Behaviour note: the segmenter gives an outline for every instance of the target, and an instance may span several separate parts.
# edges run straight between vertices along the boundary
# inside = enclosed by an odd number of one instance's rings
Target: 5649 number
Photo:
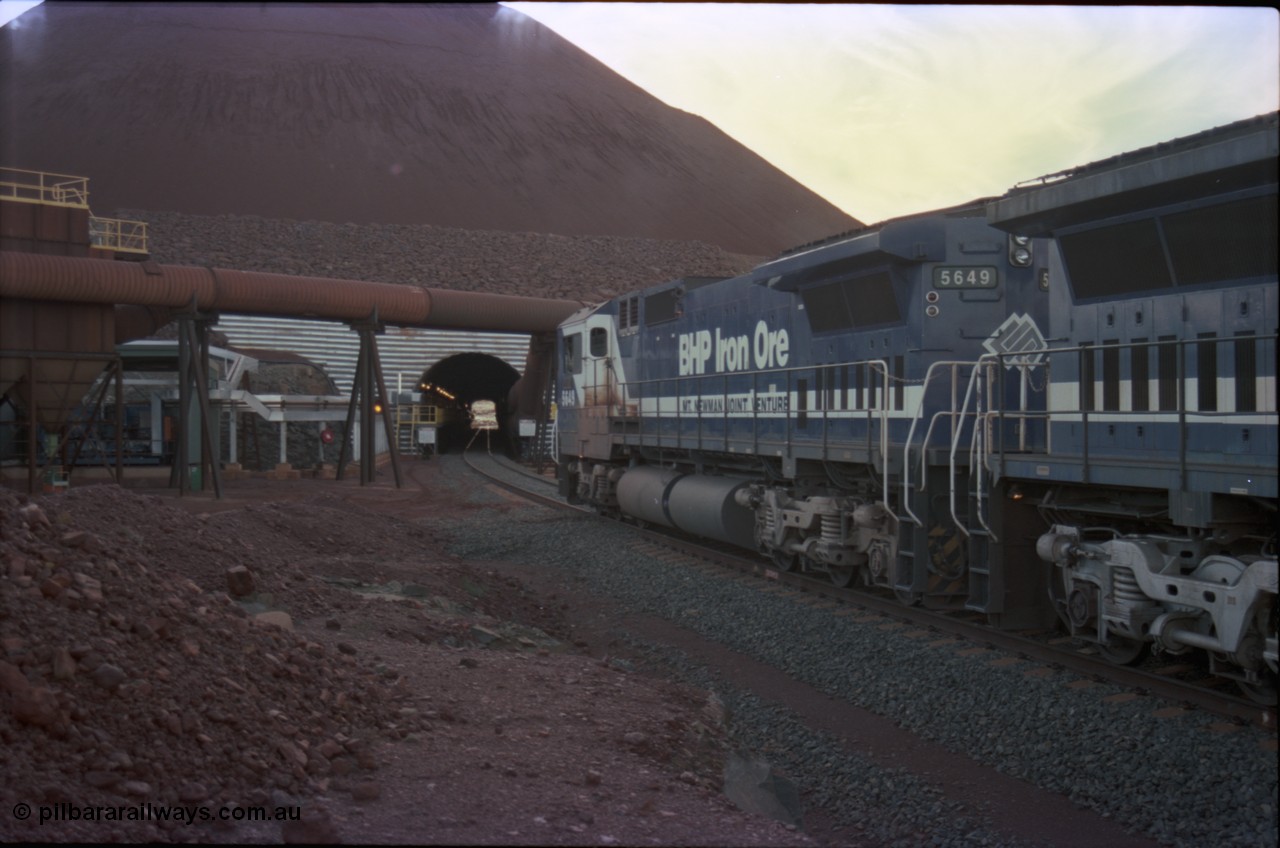
[[[933,288],[944,289],[996,288],[998,282],[997,269],[989,266],[977,267],[972,266],[958,267],[939,266],[933,269]]]

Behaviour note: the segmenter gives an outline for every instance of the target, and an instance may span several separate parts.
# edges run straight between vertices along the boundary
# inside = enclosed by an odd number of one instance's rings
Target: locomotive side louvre
[[[758,549],[783,569],[801,566],[828,573],[842,586],[857,578],[934,606],[970,606],[996,616],[1005,608],[1005,575],[988,576],[989,541],[964,528],[973,505],[968,482],[974,413],[952,408],[978,383],[1032,409],[1043,410],[1043,391],[1016,379],[975,381],[981,359],[999,355],[1007,367],[1043,348],[1047,311],[1042,252],[1032,240],[1011,237],[986,225],[981,202],[953,209],[898,219],[781,257],[733,280],[678,280],[581,312],[562,325],[558,437],[562,491],[599,509]],[[1039,438],[1022,421],[1002,423],[1012,441]],[[1034,569],[1020,576],[1043,590],[1042,575]],[[589,349],[592,333],[601,338],[594,360]],[[1048,604],[1026,614],[1043,620]]]
[[[1050,401],[1052,440],[1064,466],[1052,472],[1054,480],[1070,475],[1077,482],[1116,484],[1133,480],[1132,473],[1160,474],[1159,489],[1229,492],[1236,488],[1267,497],[1275,496],[1274,478],[1252,479],[1250,455],[1274,456],[1276,288],[1262,268],[1248,277],[1175,285],[1172,278],[1163,289],[1143,289],[1137,298],[1114,287],[1089,299],[1076,296],[1074,282],[1089,272],[1054,252],[1051,258],[1053,276],[1069,284],[1054,291],[1052,337],[1063,340],[1048,357],[1053,380]],[[1276,220],[1273,194],[1268,215],[1262,209],[1248,230],[1256,233],[1253,246],[1229,246],[1232,252],[1258,254],[1272,237]],[[1126,465],[1126,457],[1163,464],[1163,472]],[[1180,432],[1185,442],[1186,463],[1175,460]],[[1157,210],[1150,212],[1152,224],[1165,218]]]
[[[1045,528],[1036,551],[1055,570],[1050,585],[1059,615],[1073,634],[1093,641],[1115,661],[1135,660],[1149,647],[1173,653],[1205,651],[1218,674],[1236,679],[1248,694],[1275,703],[1277,662],[1277,405],[1277,193],[1278,115],[1273,113],[1083,167],[1040,186],[1012,191],[988,209],[993,225],[1050,237],[1051,347],[1033,370],[1049,383],[1046,442],[1027,453],[992,457],[995,483],[1039,508]]]

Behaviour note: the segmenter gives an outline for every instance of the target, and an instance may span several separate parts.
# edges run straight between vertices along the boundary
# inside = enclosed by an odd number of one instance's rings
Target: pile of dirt
[[[94,212],[105,216],[122,207],[310,221],[430,225],[463,229],[696,240],[741,253],[765,254],[851,228],[857,222],[701,118],[668,106],[532,19],[500,4],[182,4],[177,3],[45,3],[0,29],[0,79],[4,79],[6,129],[0,136],[0,164],[88,177]]]
[[[478,509],[418,495],[248,481],[221,501],[140,494],[110,484],[78,486],[61,495],[29,497],[0,489],[0,736],[5,751],[0,809],[32,813],[0,816],[0,841],[261,841],[534,844],[809,844],[803,835],[735,809],[718,789],[728,742],[716,701],[707,693],[642,676],[626,663],[582,654],[566,605],[532,595],[517,581],[481,564],[460,562],[412,518],[426,510]],[[231,821],[257,808],[299,820]]]
[[[344,654],[291,632],[288,616],[277,612],[255,617],[228,594],[228,574],[288,591],[297,569],[278,556],[258,556],[248,539],[232,540],[233,551],[204,533],[202,522],[152,497],[137,497],[112,486],[94,486],[42,504],[0,492],[0,557],[7,578],[0,581],[0,693],[0,736],[5,746],[5,810],[14,802],[107,805],[124,803],[248,805],[265,803],[273,791],[289,798],[315,793],[329,776],[358,774],[376,767],[371,744],[376,733],[396,726],[400,697],[395,677],[379,677]],[[110,828],[78,822],[39,830],[38,839],[167,838],[161,823],[126,823]]]
[[[148,223],[150,257],[160,264],[215,267],[298,276],[339,278],[503,294],[597,302],[628,292],[686,276],[730,277],[747,272],[769,257],[732,253],[707,242],[611,236],[568,236],[528,232],[514,233],[488,229],[469,230],[427,225],[331,223],[270,219],[249,215],[200,215],[123,208],[119,216]]]

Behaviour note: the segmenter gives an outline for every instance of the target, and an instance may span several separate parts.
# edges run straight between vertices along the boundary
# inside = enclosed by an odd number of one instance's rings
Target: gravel
[[[903,729],[1092,809],[1165,844],[1188,848],[1210,845],[1273,846],[1277,844],[1276,762],[1261,744],[1268,734],[1252,727],[1216,734],[1205,729],[1216,719],[1198,712],[1155,719],[1149,701],[1103,704],[1104,688],[1066,689],[1067,671],[1036,679],[1015,667],[993,667],[989,658],[960,656],[767,593],[661,562],[631,549],[626,528],[572,517],[550,518],[544,510],[509,513],[506,523],[484,517],[435,529],[453,536],[452,552],[467,559],[512,559],[569,572],[587,592],[609,597],[631,609],[665,618],[780,669],[823,692],[895,720]],[[639,644],[665,665],[697,684],[717,689],[730,709],[741,744],[767,754],[821,801],[833,801],[832,812],[841,823],[863,827],[870,838],[887,845],[918,845],[921,833],[932,833],[946,845],[1011,845],[981,826],[981,814],[958,808],[908,774],[885,769],[839,751],[833,740],[806,729],[792,714],[745,693],[724,691],[711,672],[668,650]]]
[[[607,236],[575,236],[462,229],[423,225],[365,225],[271,219],[248,215],[202,216],[122,208],[119,217],[148,222],[150,257],[158,263],[429,286],[435,288],[598,302],[626,292],[687,276],[732,276],[746,272],[767,258],[731,253],[707,243]]]

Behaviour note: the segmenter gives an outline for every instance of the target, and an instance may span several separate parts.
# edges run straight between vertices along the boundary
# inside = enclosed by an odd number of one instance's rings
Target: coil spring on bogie
[[[778,510],[773,504],[766,502],[765,507],[759,511],[761,528],[761,536],[765,539],[773,539],[777,524]]]
[[[820,516],[821,520],[821,536],[824,541],[839,542],[841,538],[841,523],[839,515],[834,515],[824,514]]]
[[[1149,600],[1139,585],[1132,569],[1125,567],[1114,567],[1112,573],[1112,584],[1115,601],[1119,603],[1143,603]]]

